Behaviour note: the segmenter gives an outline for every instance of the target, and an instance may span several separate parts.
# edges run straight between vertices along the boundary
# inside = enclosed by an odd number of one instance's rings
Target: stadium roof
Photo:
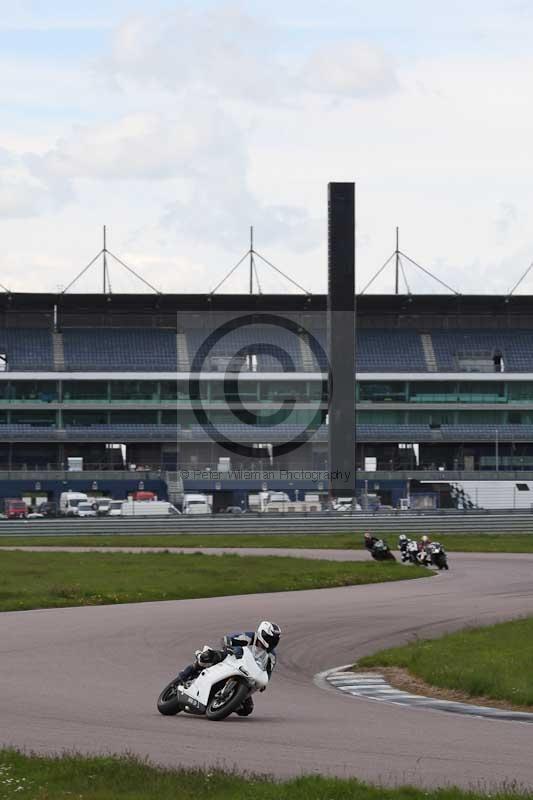
[[[41,293],[2,293],[0,297],[0,311],[52,312],[55,307],[71,313],[81,312],[128,311],[146,313],[213,310],[222,311],[284,310],[289,311],[320,311],[326,309],[327,298],[325,294],[306,295],[294,294],[140,294],[63,294]],[[438,313],[442,314],[479,313],[533,313],[533,295],[418,295],[370,294],[357,296],[357,313],[368,315],[374,313],[419,314]]]

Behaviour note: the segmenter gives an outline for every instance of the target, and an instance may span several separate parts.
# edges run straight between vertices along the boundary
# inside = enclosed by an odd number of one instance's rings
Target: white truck
[[[361,511],[362,509],[361,505],[358,503],[354,497],[339,497],[334,500],[332,507],[334,511],[347,512],[357,511]]]
[[[267,491],[259,493],[259,503],[253,502],[254,506],[259,507],[256,509],[262,512],[287,513],[305,513],[320,512],[322,508],[318,495],[311,495],[303,500],[290,500],[289,495],[284,492]],[[252,499],[250,495],[249,501]]]
[[[60,502],[59,506],[61,515],[66,516],[75,516],[77,513],[77,507],[80,502],[88,503],[88,497],[86,493],[69,491],[60,493]]]
[[[149,517],[158,516],[165,516],[176,515],[180,513],[172,504],[166,501],[144,501],[126,500],[122,502],[121,511],[121,516]],[[111,510],[111,515],[114,515]]]
[[[183,497],[183,503],[182,507],[184,515],[203,514],[210,514],[213,512],[207,495],[198,493],[192,493],[188,494],[186,493]]]

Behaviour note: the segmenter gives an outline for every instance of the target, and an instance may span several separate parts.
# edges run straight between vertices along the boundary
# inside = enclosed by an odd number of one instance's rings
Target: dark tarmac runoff
[[[314,683],[314,675],[390,645],[406,643],[415,635],[436,636],[469,625],[486,624],[533,613],[533,554],[452,554],[450,572],[427,579],[331,589],[122,605],[0,613],[0,744],[46,753],[74,750],[83,753],[135,753],[161,764],[176,766],[217,766],[284,777],[306,774],[336,775],[391,785],[408,783],[431,787],[454,785],[487,789],[509,782],[533,787],[533,726],[396,706],[348,696],[334,689],[324,689]],[[250,628],[263,618],[276,620],[284,631],[277,668],[267,692],[256,696],[255,714],[248,718],[233,716],[220,724],[184,714],[165,718],[156,711],[156,699],[161,689],[192,656],[194,649],[207,642],[216,643],[224,632]],[[364,558],[361,552],[345,558]]]

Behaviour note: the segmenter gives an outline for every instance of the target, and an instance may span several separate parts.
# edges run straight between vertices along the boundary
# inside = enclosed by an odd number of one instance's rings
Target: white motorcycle
[[[242,648],[242,656],[235,651],[228,654],[222,662],[205,668],[196,679],[190,683],[180,684],[174,680],[164,688],[157,701],[157,708],[162,715],[174,715],[182,711],[192,714],[206,717],[211,720],[222,720],[239,709],[248,696],[259,690],[264,691],[270,681],[267,669],[269,654],[263,649],[253,644]]]

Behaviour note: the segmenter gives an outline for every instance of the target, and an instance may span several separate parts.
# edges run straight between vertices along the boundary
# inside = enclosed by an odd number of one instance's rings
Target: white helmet
[[[280,627],[275,623],[268,621],[261,621],[256,632],[256,638],[268,651],[272,651],[277,645],[280,639],[281,633]]]

